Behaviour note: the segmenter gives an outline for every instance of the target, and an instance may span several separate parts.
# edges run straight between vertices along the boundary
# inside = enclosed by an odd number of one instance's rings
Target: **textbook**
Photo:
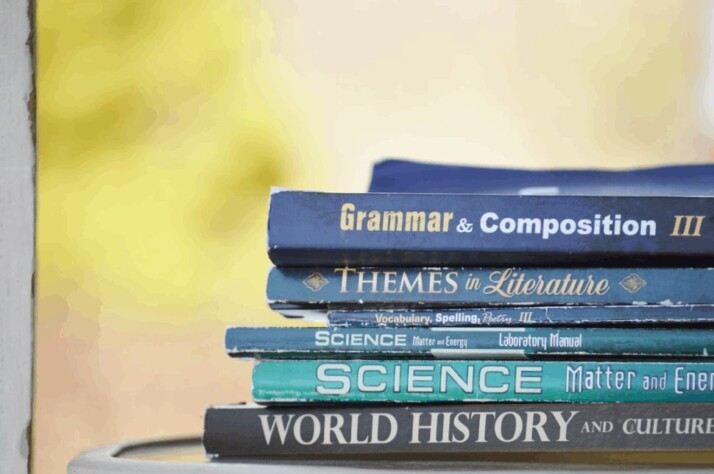
[[[324,313],[324,318],[330,327],[452,327],[507,326],[638,326],[665,325],[692,326],[710,324],[714,323],[714,305],[603,305],[601,306],[524,306],[469,308],[448,308],[426,309],[412,308],[361,310],[334,310]]]
[[[566,260],[572,266],[704,266],[714,263],[714,197],[552,196],[477,195],[473,194],[413,194],[379,193],[345,194],[276,190],[271,195],[268,223],[268,255],[276,266],[355,265],[408,265],[412,266],[453,265],[521,265],[536,266]]]
[[[399,159],[387,159],[374,164],[369,192],[429,193],[521,194],[663,196],[714,196],[714,164],[705,163],[620,170],[582,169],[567,169],[537,170],[479,167],[428,163]]]
[[[705,404],[514,404],[431,404],[419,406],[375,404],[354,407],[315,405],[306,406],[264,407],[253,405],[222,405],[208,407],[205,414],[203,443],[206,452],[210,457],[306,455],[389,454],[404,454],[411,458],[425,454],[462,454],[491,452],[554,452],[714,450],[714,406]]]
[[[485,268],[469,267],[452,268],[378,267],[274,267],[268,272],[267,299],[270,307],[297,317],[302,311],[336,309],[376,309],[413,307],[428,308],[493,306],[614,305],[659,305],[714,304],[714,268],[556,268],[544,267],[532,268],[496,267]]]
[[[304,359],[276,360],[256,360],[253,373],[253,400],[262,404],[321,402],[341,403],[360,402],[422,403],[427,402],[550,402],[605,403],[670,402],[685,403],[714,402],[714,363],[699,362],[605,361],[526,361],[491,360],[487,361],[465,360],[316,360]]]
[[[233,327],[226,330],[225,341],[226,351],[231,357],[252,358],[387,358],[470,359],[585,358],[609,357],[614,358],[714,358],[714,329],[556,328],[533,327],[432,328],[385,328]]]

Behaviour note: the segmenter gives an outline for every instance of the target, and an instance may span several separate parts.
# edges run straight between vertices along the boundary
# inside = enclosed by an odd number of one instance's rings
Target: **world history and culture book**
[[[507,328],[492,327],[470,328],[343,328],[233,327],[226,330],[225,345],[229,356],[245,358],[338,358],[342,357],[369,358],[491,359],[586,358],[603,357],[626,358],[714,358],[714,329],[698,329],[574,328],[513,327]]]
[[[378,404],[355,406],[314,405],[304,406],[263,407],[256,405],[220,405],[208,407],[205,414],[203,444],[208,455],[218,459],[241,456],[285,456],[366,454],[373,455],[389,454],[406,455],[411,459],[426,454],[451,454],[464,456],[473,453],[496,452],[511,452],[694,451],[714,451],[714,404],[529,404],[464,403],[447,405],[437,404],[410,405]]]
[[[714,402],[714,363],[683,361],[662,362],[642,361],[592,361],[424,360],[295,359],[281,360],[256,360],[253,372],[253,400],[262,404],[320,402],[344,403],[365,402],[417,403],[432,402],[536,402],[617,403],[656,402],[681,403]]]
[[[714,197],[569,196],[375,193],[349,194],[293,191],[274,191],[271,196],[268,224],[268,255],[276,266],[336,265],[447,265],[482,266],[502,264],[536,266],[566,260],[572,266],[701,266],[714,264]]]
[[[298,316],[331,309],[383,309],[391,307],[413,307],[431,308],[515,305],[657,305],[714,304],[714,268],[568,268],[462,267],[458,268],[432,267],[339,267],[273,267],[268,274],[267,299],[271,307],[287,315]]]
[[[493,326],[614,326],[620,327],[675,326],[697,327],[714,324],[714,305],[618,305],[580,306],[525,306],[466,308],[448,308],[428,309],[418,308],[331,310],[324,314],[323,320],[331,327],[468,327]]]

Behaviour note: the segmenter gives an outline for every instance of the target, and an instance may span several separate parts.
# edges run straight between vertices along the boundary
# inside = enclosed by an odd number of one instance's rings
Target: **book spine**
[[[427,194],[390,194],[386,193],[344,194],[280,191],[272,193],[268,224],[268,252],[272,261],[278,266],[351,264],[356,265],[498,265],[505,261],[515,265],[548,264],[566,256],[572,264],[591,265],[595,262],[620,265],[624,262],[636,262],[648,266],[677,265],[688,262],[700,267],[714,261],[713,198],[676,197],[533,196],[515,196]]]
[[[595,357],[632,358],[636,357],[663,358],[669,357],[706,358],[714,355],[714,330],[700,329],[566,328],[511,327],[507,328],[292,328],[234,327],[226,330],[225,343],[228,354],[234,357],[253,358],[284,358],[288,357],[317,358],[351,357],[370,358],[486,359],[500,358],[517,359],[552,357]]]
[[[622,306],[528,306],[443,309],[425,309],[411,308],[388,310],[339,310],[329,311],[326,316],[328,324],[332,327],[459,327],[504,326],[599,326],[612,325],[623,326],[670,325],[698,325],[714,322],[714,305],[676,305],[672,306],[656,305]]]
[[[391,307],[450,307],[548,305],[628,305],[660,304],[669,305],[714,304],[714,269],[702,268],[484,268],[465,267],[451,268],[322,267],[304,268],[298,267],[273,267],[269,273],[267,287],[267,301],[276,310],[302,308],[321,309],[383,309]]]
[[[282,455],[355,454],[462,454],[485,452],[594,452],[601,451],[714,450],[714,413],[708,404],[454,404],[410,406],[376,405],[348,408],[331,406],[289,407],[241,407],[223,406],[209,407],[205,414],[203,443],[207,453],[214,457]]]
[[[355,360],[294,360],[257,360],[253,373],[253,398],[257,403],[346,402],[390,402],[394,403],[447,402],[573,402],[579,403],[693,402],[714,402],[714,363],[690,362],[655,362],[503,361]]]

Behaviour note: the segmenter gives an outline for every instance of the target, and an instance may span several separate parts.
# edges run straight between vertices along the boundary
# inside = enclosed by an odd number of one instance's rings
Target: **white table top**
[[[471,460],[382,460],[366,458],[339,459],[251,458],[227,461],[211,461],[206,458],[199,437],[145,441],[132,441],[97,448],[77,456],[68,467],[68,474],[105,474],[209,473],[213,474],[234,473],[256,473],[265,474],[289,472],[295,474],[312,474],[331,473],[364,474],[404,473],[416,471],[431,473],[475,472],[484,473],[498,473],[527,471],[531,473],[560,472],[597,473],[601,472],[642,470],[649,472],[678,472],[685,468],[689,472],[714,472],[714,452],[686,453],[534,453],[509,454],[505,453],[480,454]]]

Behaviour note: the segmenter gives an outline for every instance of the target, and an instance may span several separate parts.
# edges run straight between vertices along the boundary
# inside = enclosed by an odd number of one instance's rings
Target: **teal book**
[[[349,402],[433,403],[442,402],[572,402],[576,403],[697,402],[714,402],[714,363],[695,362],[609,361],[516,361],[494,360],[483,361],[377,360],[258,360],[253,371],[253,397],[256,402],[266,404],[316,402],[344,403]]]
[[[610,328],[490,327],[462,328],[458,327],[408,328],[375,328],[237,327],[227,328],[225,339],[226,351],[233,357],[254,358],[344,358],[349,357],[372,358],[479,359],[503,358],[514,359],[569,358],[579,357],[584,358],[604,357],[621,358],[708,358],[714,356],[714,329]]]

